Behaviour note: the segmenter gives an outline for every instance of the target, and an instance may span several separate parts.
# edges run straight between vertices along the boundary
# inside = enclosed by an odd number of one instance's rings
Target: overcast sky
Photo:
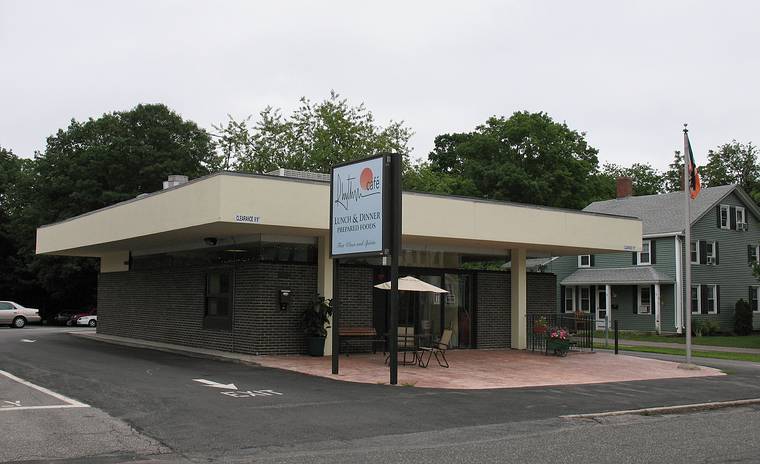
[[[44,148],[45,138],[75,118],[80,120],[147,102],[162,102],[205,128],[225,120],[227,112],[238,117],[257,113],[268,104],[292,110],[301,96],[322,100],[332,88],[356,104],[364,102],[382,124],[391,119],[404,121],[416,132],[412,142],[415,158],[426,157],[437,134],[470,130],[492,115],[508,115],[517,110],[542,111],[582,132],[600,152],[600,160],[625,164],[648,162],[663,170],[682,145],[681,124],[687,121],[698,162],[703,161],[707,150],[732,139],[760,143],[760,26],[760,5],[756,2],[674,2],[598,2],[374,1],[311,1],[0,1],[0,145],[26,157]]]

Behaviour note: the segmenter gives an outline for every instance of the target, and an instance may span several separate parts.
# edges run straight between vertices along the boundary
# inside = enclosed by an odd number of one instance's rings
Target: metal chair
[[[434,355],[440,367],[450,368],[449,364],[445,357],[445,353],[449,347],[452,334],[452,329],[445,329],[442,334],[438,342],[433,344],[431,347],[419,347],[419,349],[422,353],[419,358],[419,365],[426,368],[428,366],[432,356]],[[423,359],[426,352],[428,354],[427,361]]]

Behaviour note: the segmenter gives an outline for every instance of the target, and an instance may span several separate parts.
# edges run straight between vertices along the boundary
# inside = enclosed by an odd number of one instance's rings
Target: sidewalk
[[[755,354],[760,355],[760,349],[732,347],[712,346],[692,344],[692,349],[696,351],[726,352],[737,353]],[[677,343],[639,341],[620,339],[619,342],[620,345],[635,346],[643,346],[660,348],[685,349],[685,344]],[[610,347],[613,347],[614,341],[610,338]],[[599,342],[603,342],[602,338]]]

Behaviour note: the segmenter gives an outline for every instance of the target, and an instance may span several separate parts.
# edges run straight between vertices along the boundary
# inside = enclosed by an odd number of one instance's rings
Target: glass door
[[[605,325],[605,319],[607,316],[606,297],[606,293],[605,286],[598,286],[596,294],[596,325],[598,330],[604,329]]]
[[[444,313],[443,328],[452,330],[451,348],[468,348],[472,347],[472,314],[471,275],[465,274],[447,274],[443,275],[445,280],[444,287],[449,293],[442,295],[444,302]]]

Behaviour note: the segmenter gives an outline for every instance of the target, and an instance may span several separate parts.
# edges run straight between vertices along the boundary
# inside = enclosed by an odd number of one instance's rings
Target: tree
[[[456,179],[456,184],[467,191],[451,193],[464,193],[481,197],[579,209],[585,207],[596,195],[596,187],[587,182],[597,174],[598,165],[597,150],[587,144],[584,134],[571,129],[565,123],[557,123],[545,113],[516,112],[510,117],[492,117],[473,131],[466,133],[444,134],[436,137],[434,149],[429,155],[429,176],[444,175]]]
[[[734,141],[721,145],[715,150],[708,150],[708,163],[700,170],[704,184],[708,187],[731,184],[739,185],[744,190],[752,195],[756,201],[760,199],[760,170],[757,157],[757,147],[751,143],[744,144]]]
[[[615,183],[617,178],[623,176],[632,178],[633,186],[633,194],[637,196],[646,195],[653,195],[662,193],[663,189],[663,174],[658,171],[648,164],[639,163],[635,163],[628,167],[622,167],[618,165],[610,163],[605,163],[602,169],[601,176],[606,177],[612,184],[612,191],[615,192]]]
[[[41,225],[62,220],[132,198],[140,194],[160,190],[167,175],[180,174],[196,177],[206,174],[219,163],[210,135],[193,122],[185,120],[162,104],[137,105],[131,110],[111,113],[83,122],[72,120],[68,127],[49,137],[44,153],[38,153],[28,166],[30,173],[26,177],[29,191],[34,191],[26,199],[25,206],[14,225],[16,235],[23,238],[14,244],[16,260],[12,277],[17,282],[25,282],[29,290],[28,303],[55,310],[86,307],[96,303],[97,261],[90,258],[73,258],[35,255],[35,229]]]
[[[193,178],[205,175],[219,163],[210,135],[191,121],[186,121],[162,104],[141,105],[130,110],[105,114],[99,118],[81,122],[72,120],[66,131],[62,129],[48,138],[45,153],[37,155],[37,171],[39,186],[37,194],[38,203],[45,206],[39,210],[39,220],[46,222],[56,221],[132,198],[139,194],[159,190],[169,174],[183,174]]]
[[[390,121],[385,127],[376,124],[374,116],[363,104],[352,106],[343,98],[333,91],[327,99],[317,103],[302,97],[298,108],[288,117],[282,116],[282,110],[270,106],[260,112],[258,120],[251,125],[249,117],[239,121],[230,116],[227,123],[214,126],[222,154],[223,166],[227,169],[249,172],[260,173],[283,168],[327,173],[332,165],[343,162],[367,157],[383,152],[394,152],[403,154],[408,166],[409,140],[413,132],[401,122]]]
[[[680,151],[676,150],[674,153],[674,159],[669,165],[668,170],[664,173],[663,178],[664,179],[663,186],[664,192],[674,192],[683,190],[683,157]]]

